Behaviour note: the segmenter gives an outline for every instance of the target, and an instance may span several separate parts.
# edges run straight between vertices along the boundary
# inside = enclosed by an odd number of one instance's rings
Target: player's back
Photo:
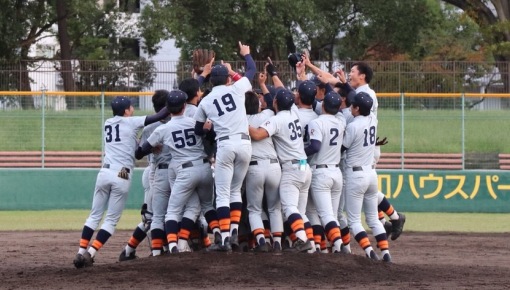
[[[373,165],[374,153],[377,129],[377,118],[372,113],[368,116],[356,116],[353,121],[347,125],[343,144],[347,147],[346,156],[346,165],[349,167]]]
[[[170,148],[170,152],[172,156],[172,162],[183,163],[196,160],[207,157],[206,152],[205,154],[201,136],[195,136],[194,127],[196,122],[194,119],[184,116],[173,116],[171,120],[166,124],[155,130],[164,130],[164,144]]]
[[[272,137],[268,137],[258,141],[253,140],[251,141],[252,147],[252,160],[276,159],[277,157],[273,142]],[[274,116],[274,112],[268,109],[256,114],[252,115],[248,115],[248,121],[250,126],[257,128],[260,126],[271,117]]]
[[[211,120],[214,126],[214,130],[216,133],[216,139],[237,134],[248,134],[248,124],[245,106],[245,92],[251,89],[251,84],[247,78],[243,77],[234,84],[229,86],[223,85],[215,86],[212,90],[200,103],[194,118],[198,121],[203,122],[207,119]]]
[[[302,138],[302,127],[300,123],[299,118],[294,112],[287,110],[277,112],[276,116],[272,117],[261,126],[267,130],[272,137],[280,163],[284,163],[293,160],[302,160],[307,158],[304,150],[304,146]]]
[[[105,155],[104,159],[104,163],[114,165],[130,168],[133,168],[135,159],[134,154],[137,147],[137,140],[138,130],[144,126],[145,118],[147,117],[126,117],[116,116],[106,120],[104,126]]]
[[[333,115],[323,114],[316,119],[311,121],[309,124],[310,140],[317,140],[321,142],[321,147],[319,152],[315,153],[310,160],[310,165],[329,164],[339,164],[341,155],[341,147],[343,140],[345,125],[340,119]]]

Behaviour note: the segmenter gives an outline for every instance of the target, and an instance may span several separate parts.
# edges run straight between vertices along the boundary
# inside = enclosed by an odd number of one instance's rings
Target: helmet
[[[341,102],[340,95],[333,91],[329,91],[325,96],[323,100],[324,107],[326,112],[334,115],[338,113]]]
[[[360,114],[364,116],[368,116],[370,113],[373,104],[373,100],[371,96],[364,92],[358,92],[354,97],[351,102],[351,105],[359,107],[360,110]]]
[[[124,96],[116,96],[111,102],[111,106],[113,113],[114,116],[123,116],[126,109],[129,109],[131,105],[131,100],[128,98]]]
[[[284,110],[290,110],[290,109],[294,103],[294,94],[288,90],[286,89],[282,89],[277,92],[276,97],[276,101],[278,108],[279,111]]]
[[[298,90],[301,102],[305,104],[306,105],[312,105],[315,99],[315,98],[317,91],[317,87],[313,81],[307,80],[306,80],[299,85]]]

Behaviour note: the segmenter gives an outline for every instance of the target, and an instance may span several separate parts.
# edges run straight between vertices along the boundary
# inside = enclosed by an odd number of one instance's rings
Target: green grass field
[[[468,232],[479,233],[486,232],[501,233],[510,232],[510,214],[452,213],[405,213],[407,217],[405,228],[406,231],[426,232]],[[0,211],[0,231],[48,230],[46,231],[61,230],[70,230],[81,231],[84,222],[88,215],[89,210],[52,210],[50,211]],[[139,210],[126,210],[123,215],[118,225],[117,229],[122,230],[132,230],[140,221],[140,217]]]
[[[420,153],[460,153],[462,148],[462,135],[461,110],[406,110],[404,116],[404,151]],[[75,110],[63,112],[48,111],[45,115],[45,150],[58,150],[71,151],[75,150],[96,151],[101,150],[101,133],[102,129],[101,114],[99,109],[91,110]],[[510,128],[510,114],[506,111],[466,111],[465,120],[465,152],[486,153],[510,153],[510,134],[501,134],[501,128]],[[40,111],[0,111],[0,121],[3,125],[0,130],[0,151],[12,151],[41,150],[42,138],[42,124]],[[384,152],[401,152],[401,114],[399,110],[378,109],[379,121],[378,136],[388,136],[389,143],[384,147]],[[150,112],[136,111],[136,115],[144,115]],[[110,117],[110,110],[105,110],[106,118]]]

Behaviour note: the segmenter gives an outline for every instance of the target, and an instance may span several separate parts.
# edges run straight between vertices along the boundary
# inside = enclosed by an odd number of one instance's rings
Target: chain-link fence
[[[379,108],[379,122],[378,135],[391,141],[381,151],[403,154],[409,153],[458,153],[463,155],[463,168],[485,168],[500,169],[498,155],[510,153],[510,136],[503,131],[510,126],[509,101],[510,94],[506,94],[508,81],[507,63],[429,62],[369,62],[375,73],[370,86],[378,92]],[[173,89],[182,79],[191,77],[191,62],[136,62],[73,62],[74,91],[63,92],[63,74],[59,73],[60,62],[45,62],[34,63],[0,64],[0,151],[102,151],[102,126],[105,119],[111,117],[110,100],[117,95],[130,95],[138,116],[152,113],[151,94],[156,89]],[[294,73],[286,62],[277,63],[280,78],[289,89],[296,85]],[[347,73],[354,62],[318,63],[324,70],[333,70],[342,66]],[[233,69],[243,72],[243,62],[232,62]],[[21,89],[26,78],[27,76],[30,91]],[[263,69],[264,63],[258,62],[259,71]],[[255,89],[259,85],[254,81]]]

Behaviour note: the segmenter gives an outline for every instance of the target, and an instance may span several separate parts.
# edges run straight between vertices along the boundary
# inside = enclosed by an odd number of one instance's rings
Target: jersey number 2
[[[228,112],[234,111],[236,109],[236,105],[233,98],[231,94],[227,94],[221,97],[221,101],[223,105],[225,110]],[[213,103],[218,111],[218,116],[221,116],[225,114],[224,110],[223,110],[218,101],[218,99],[214,99]]]
[[[106,136],[105,141],[108,143],[112,142],[112,140],[116,142],[120,142],[121,140],[119,134],[119,124],[115,125],[115,139],[113,139],[113,132],[112,127],[111,125],[107,125],[105,126],[105,130]]]

